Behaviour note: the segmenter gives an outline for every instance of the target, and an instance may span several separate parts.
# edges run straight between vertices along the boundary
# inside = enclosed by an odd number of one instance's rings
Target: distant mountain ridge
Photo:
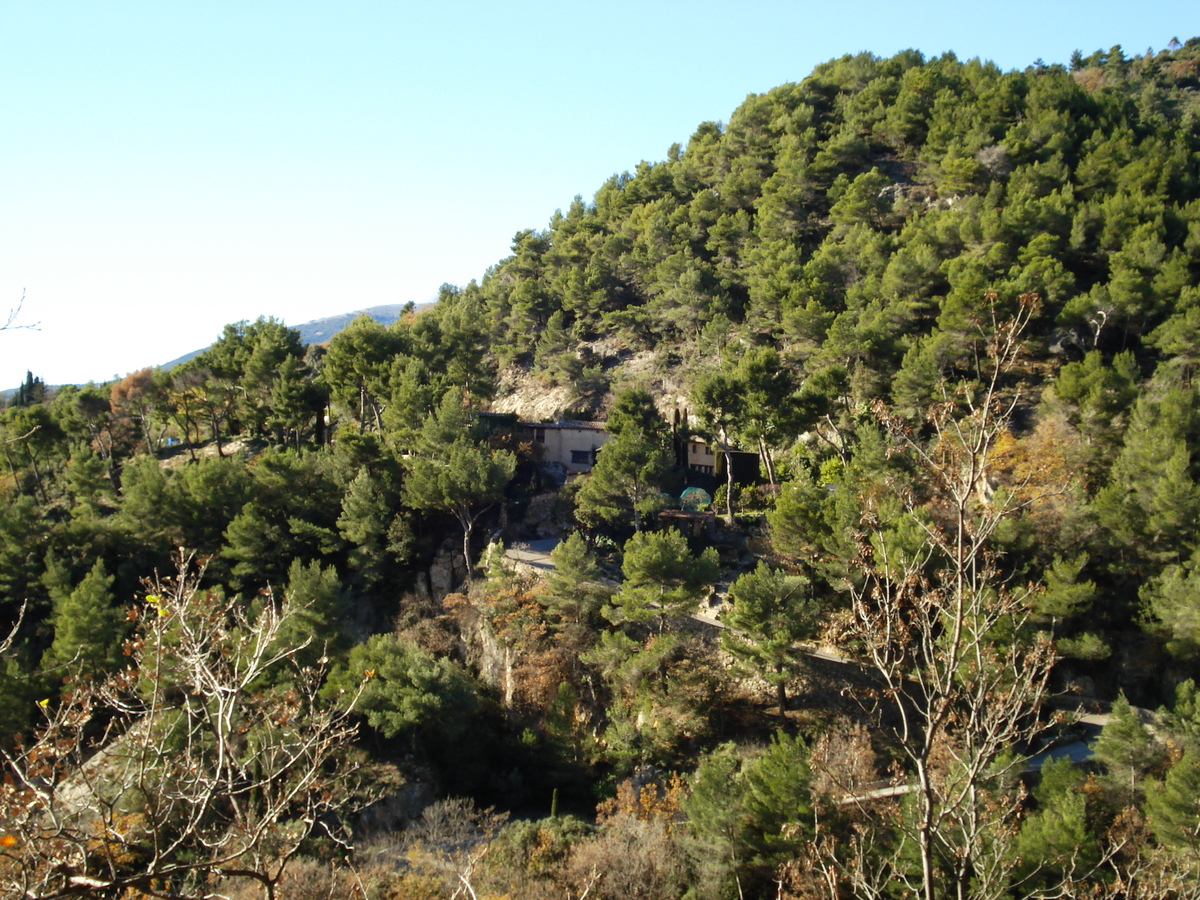
[[[326,342],[360,315],[366,314],[384,326],[389,326],[398,320],[407,304],[386,304],[313,320],[290,327],[298,331],[304,344],[320,344]],[[204,352],[205,347],[193,351],[161,365],[160,368],[167,370],[187,362]],[[415,310],[420,311],[429,307],[432,303],[415,305]]]
[[[299,331],[303,342],[307,344],[319,344],[329,340],[339,331],[347,326],[360,315],[367,314],[382,325],[389,326],[399,318],[405,308],[405,304],[390,304],[353,311],[343,314],[310,321],[293,327]],[[417,311],[427,308],[433,304],[428,303],[415,306]]]

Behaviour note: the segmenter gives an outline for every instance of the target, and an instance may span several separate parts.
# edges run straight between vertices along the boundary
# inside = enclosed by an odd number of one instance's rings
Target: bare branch
[[[10,650],[15,640],[17,634],[23,623],[27,608],[27,600],[21,604],[18,612],[16,621],[13,625],[7,637],[0,641],[0,658],[3,658]]]
[[[20,300],[16,306],[8,312],[7,316],[3,324],[0,324],[0,331],[21,329],[30,330],[37,330],[41,322],[35,322],[27,324],[16,324],[22,310],[25,299],[25,291],[23,290]]]
[[[46,722],[30,743],[3,757],[6,779],[0,786],[0,830],[5,836],[0,894],[46,898],[141,893],[175,900],[208,898],[216,878],[258,881],[269,897],[304,840],[346,812],[354,772],[343,752],[357,731],[348,713],[320,700],[323,669],[293,666],[296,648],[281,646],[281,628],[296,611],[269,598],[260,614],[251,615],[236,602],[199,588],[202,571],[182,552],[175,578],[150,583],[143,603],[135,611],[139,630],[128,646],[131,667],[99,682],[74,682],[58,705],[44,704]],[[272,672],[289,665],[290,682],[273,689]]]

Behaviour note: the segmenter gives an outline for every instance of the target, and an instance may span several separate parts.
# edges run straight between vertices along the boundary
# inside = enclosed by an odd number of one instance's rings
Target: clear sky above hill
[[[0,191],[0,316],[26,296],[20,320],[40,328],[0,332],[0,387],[16,386],[28,368],[49,383],[100,381],[207,346],[228,322],[270,314],[291,324],[377,304],[430,300],[444,281],[463,285],[507,254],[514,232],[541,227],[577,193],[587,198],[613,173],[661,158],[705,120],[725,121],[746,95],[803,78],[821,61],[861,50],[885,57],[906,48],[990,59],[1005,69],[1022,69],[1037,59],[1065,64],[1074,48],[1086,53],[1120,44],[1131,56],[1200,34],[1200,7],[1191,2],[1031,2],[856,2],[656,0],[592,2],[283,2],[73,2],[7,0],[0,30]]]

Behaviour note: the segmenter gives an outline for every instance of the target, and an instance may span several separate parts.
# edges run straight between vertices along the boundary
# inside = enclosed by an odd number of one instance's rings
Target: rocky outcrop
[[[465,582],[467,573],[460,542],[454,539],[447,539],[439,549],[423,578],[418,576],[413,589],[418,598],[424,601],[438,603],[448,594]]]
[[[514,688],[513,679],[513,651],[497,639],[487,615],[466,593],[447,594],[442,603],[457,625],[468,665],[477,672],[480,680],[496,690],[502,698],[506,709],[511,706]]]

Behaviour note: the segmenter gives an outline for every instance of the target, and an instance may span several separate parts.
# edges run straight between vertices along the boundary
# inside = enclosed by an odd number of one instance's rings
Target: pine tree
[[[629,428],[605,444],[598,455],[596,464],[576,495],[576,515],[584,523],[593,527],[602,522],[617,526],[631,518],[635,531],[641,532],[645,518],[661,508],[661,488],[669,466],[669,460],[665,450],[637,428]]]
[[[1023,820],[1015,849],[1017,878],[1025,890],[1032,888],[1050,889],[1073,877],[1087,876],[1102,857],[1101,843],[1089,817],[1087,793],[1083,789],[1087,775],[1069,759],[1048,762],[1041,771],[1039,783],[1034,791],[1038,809]]]
[[[555,546],[551,552],[551,558],[554,568],[547,580],[547,589],[543,599],[551,613],[562,621],[578,624],[588,624],[614,589],[609,585],[602,583],[599,567],[582,534],[576,531]]]
[[[125,614],[114,606],[112,590],[114,578],[106,573],[103,560],[97,559],[88,574],[69,594],[55,596],[52,618],[55,633],[54,640],[43,662],[43,668],[60,668],[68,673],[88,678],[100,676],[115,669],[121,660],[120,643],[124,628]]]
[[[1146,810],[1151,827],[1159,843],[1174,853],[1186,857],[1193,866],[1200,863],[1200,751],[1191,748],[1169,769],[1162,783],[1152,781],[1147,785]]]
[[[331,565],[322,567],[317,559],[304,564],[300,559],[294,559],[288,569],[284,598],[289,607],[288,614],[279,629],[278,642],[280,648],[304,648],[293,651],[297,667],[319,666],[319,660],[345,651],[350,641],[344,629],[348,605],[346,593],[336,568]]]
[[[622,566],[624,582],[602,613],[613,623],[645,623],[657,618],[661,626],[666,617],[688,615],[694,611],[701,597],[710,589],[718,570],[718,557],[715,548],[706,548],[698,557],[692,554],[683,535],[674,530],[663,532],[638,532],[625,544]]]
[[[514,476],[516,457],[507,450],[494,451],[473,442],[467,437],[460,436],[439,451],[436,457],[416,457],[410,463],[403,489],[405,502],[414,509],[444,511],[454,516],[460,524],[463,534],[463,555],[469,581],[472,569],[470,546],[473,529],[480,516],[503,497],[504,489]]]
[[[794,679],[802,667],[804,655],[797,643],[813,637],[817,624],[819,607],[809,588],[808,579],[774,570],[761,561],[753,572],[744,574],[731,585],[729,593],[734,608],[724,617],[726,628],[722,633],[722,645],[737,658],[750,666],[776,688],[780,717],[786,717],[788,683]]]
[[[380,483],[365,466],[349,485],[342,499],[341,513],[337,521],[338,532],[350,545],[350,567],[354,578],[369,587],[377,584],[384,576],[393,557],[389,551],[388,530],[393,516]]]
[[[1112,705],[1109,719],[1094,747],[1094,756],[1104,764],[1117,802],[1124,806],[1140,797],[1142,778],[1160,754],[1149,731],[1142,721],[1137,711],[1128,701],[1122,691]]]

